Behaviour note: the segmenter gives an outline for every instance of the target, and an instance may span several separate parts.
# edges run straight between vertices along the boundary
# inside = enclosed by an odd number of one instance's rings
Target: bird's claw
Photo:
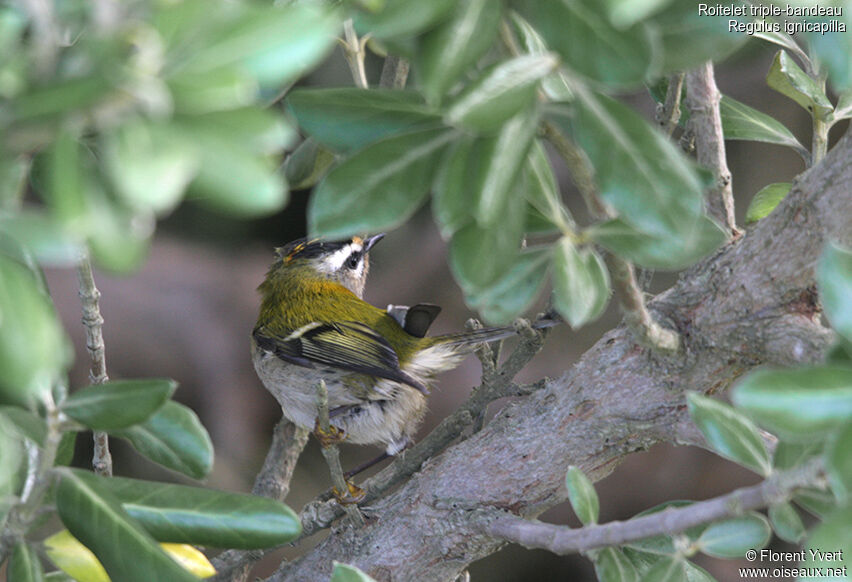
[[[346,482],[347,488],[347,492],[341,493],[336,487],[332,487],[332,492],[334,496],[340,504],[345,505],[356,504],[362,501],[366,496],[366,491],[348,480]]]
[[[326,448],[332,445],[338,444],[344,441],[347,435],[343,430],[332,425],[330,425],[327,431],[322,429],[319,425],[319,421],[317,419],[313,432],[320,443],[322,447]]]

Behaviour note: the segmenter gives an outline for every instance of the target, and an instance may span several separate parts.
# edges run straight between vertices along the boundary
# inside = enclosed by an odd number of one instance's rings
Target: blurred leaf
[[[820,518],[824,519],[833,512],[837,507],[836,499],[832,492],[823,489],[811,488],[800,489],[792,498],[796,503],[811,514]]]
[[[302,129],[318,142],[337,152],[351,152],[384,138],[404,132],[437,124],[440,120],[438,113],[424,103],[420,95],[412,91],[378,89],[368,90],[352,88],[335,88],[331,89],[294,89],[286,99],[288,110],[294,115]]]
[[[141,454],[158,464],[196,479],[200,479],[206,476],[212,468],[213,460],[213,448],[208,433],[192,410],[174,401],[167,401],[164,406],[145,422],[125,430],[110,432],[115,436],[126,439]]]
[[[716,582],[716,579],[712,576],[703,568],[691,562],[687,561],[685,563],[685,568],[686,578],[688,582]]]
[[[5,232],[0,231],[0,254],[15,261],[28,270],[37,286],[40,293],[48,297],[49,295],[44,275],[36,259],[30,251],[18,240],[9,234]]]
[[[334,562],[334,568],[330,582],[376,582],[375,580],[356,567],[335,561]]]
[[[840,503],[847,503],[852,495],[852,453],[852,419],[847,424],[831,437],[826,453],[826,470],[832,488]]]
[[[524,168],[527,179],[526,196],[528,202],[548,221],[563,231],[573,226],[573,221],[566,207],[562,204],[561,195],[556,179],[544,148],[540,140],[535,138],[528,153]]]
[[[8,564],[8,568],[6,574],[8,580],[16,582],[44,582],[44,573],[39,559],[35,549],[25,542],[18,542],[13,549]]]
[[[697,545],[702,552],[715,557],[731,559],[742,558],[747,550],[752,549],[758,550],[766,546],[771,536],[771,529],[766,519],[761,515],[753,512],[744,516],[710,524],[697,541]]]
[[[509,15],[512,24],[526,53],[536,55],[542,55],[550,52],[544,41],[532,25],[516,12],[511,11]],[[570,80],[564,72],[558,70],[543,78],[541,82],[541,89],[549,99],[556,102],[573,100],[573,93]]]
[[[598,244],[630,261],[647,268],[670,270],[686,267],[718,248],[726,239],[724,231],[713,221],[705,216],[701,216],[691,222],[692,228],[680,227],[680,232],[675,236],[661,236],[645,233],[621,219],[614,219],[593,226],[587,231]]]
[[[60,409],[71,418],[94,430],[113,430],[127,428],[147,420],[169,399],[178,385],[172,380],[164,379],[114,381],[85,387],[72,394],[61,404]]]
[[[604,4],[610,21],[616,28],[625,28],[633,25],[670,4],[673,0],[605,0]]]
[[[59,444],[57,448],[54,465],[57,466],[70,466],[73,459],[75,449],[77,434],[79,433],[72,431],[62,432]]]
[[[29,158],[25,156],[21,156],[14,158],[3,156],[0,160],[0,212],[5,211],[16,211],[20,209],[25,190],[26,180],[30,167],[30,162]]]
[[[755,30],[754,37],[755,37],[790,50],[794,54],[801,50],[799,46],[791,36],[785,33],[760,30]],[[755,24],[761,24],[770,22],[763,19],[755,19]]]
[[[53,145],[46,151],[45,158],[46,183],[43,194],[52,214],[63,227],[74,234],[85,235],[88,230],[88,223],[86,193],[86,178],[84,174],[84,161],[80,152],[81,147],[74,135],[66,131],[61,131]]]
[[[64,468],[56,470],[60,478],[56,491],[56,505],[60,518],[71,534],[94,553],[112,579],[124,582],[148,582],[152,580],[168,580],[172,582],[190,582],[197,579],[178,566],[134,520],[127,515],[114,498],[82,477],[87,472]]]
[[[502,10],[500,0],[472,0],[457,3],[451,18],[418,39],[419,45],[415,60],[416,73],[424,94],[430,103],[439,103],[443,97],[470,67],[474,65],[488,50],[496,37]]]
[[[235,66],[227,66],[198,73],[186,72],[167,79],[169,89],[173,99],[175,111],[179,113],[199,114],[225,110],[252,105],[258,92],[257,82],[247,72]]]
[[[775,449],[773,456],[773,466],[777,469],[788,469],[800,464],[808,459],[821,454],[824,447],[824,443],[819,441],[799,443],[780,440]]]
[[[513,3],[513,7],[530,23],[551,49],[559,52],[567,69],[612,88],[625,88],[639,86],[652,70],[652,42],[647,29],[641,24],[624,29],[618,29],[611,24],[604,12],[605,8],[601,3],[590,0],[580,0],[568,3],[561,0],[521,0]]]
[[[258,549],[283,544],[297,537],[301,531],[301,524],[297,515],[285,505],[277,501],[259,496],[226,492],[187,486],[115,477],[107,480],[90,473],[79,476],[82,480],[106,491],[120,502],[125,511],[158,541],[184,543],[212,547],[247,549]]]
[[[45,395],[71,362],[73,352],[49,297],[42,293],[42,289],[27,268],[16,261],[0,253],[0,348],[0,404],[13,404],[32,408]]]
[[[783,540],[793,544],[799,544],[806,535],[806,530],[801,518],[795,508],[788,501],[770,506],[768,513],[771,524],[776,535]]]
[[[817,59],[820,64],[820,69],[827,71],[828,80],[838,93],[852,89],[852,61],[849,57],[852,52],[852,41],[847,31],[811,32],[807,34],[808,44],[810,51]],[[839,4],[838,7],[842,7],[845,24],[848,29],[852,22],[849,18],[849,3]]]
[[[644,573],[641,579],[642,582],[687,582],[685,567],[685,559],[678,557],[670,557],[666,556],[657,561],[649,570]]]
[[[848,341],[852,342],[852,286],[852,252],[842,248],[836,244],[829,243],[824,250],[817,268],[816,278],[820,296],[820,300],[825,310],[826,315],[835,330]]]
[[[852,87],[840,95],[832,117],[836,121],[852,117]]]
[[[592,483],[584,473],[577,466],[570,466],[566,474],[565,483],[569,498],[572,508],[579,519],[584,525],[590,525],[598,522],[599,512],[599,502],[597,494]]]
[[[770,87],[795,101],[817,118],[823,119],[834,109],[823,90],[793,61],[786,51],[782,50],[776,54],[767,76],[767,83]]]
[[[749,413],[756,422],[781,437],[793,440],[818,440],[852,418],[852,369],[826,366],[778,370],[766,369],[754,371],[741,380],[733,389],[732,398],[735,405]]]
[[[246,107],[190,116],[181,116],[176,119],[174,125],[180,128],[186,140],[205,143],[209,140],[224,141],[241,148],[250,153],[259,154],[277,155],[295,141],[296,133],[284,116],[271,109],[262,109],[258,107]]]
[[[746,222],[751,223],[755,222],[765,217],[772,212],[779,203],[785,198],[792,186],[792,183],[774,183],[766,186],[756,193],[749,204],[746,216]]]
[[[315,185],[324,177],[335,162],[335,157],[332,152],[320,144],[313,138],[308,138],[299,145],[287,158],[284,164],[284,175],[293,190],[307,189]]]
[[[104,152],[105,168],[117,191],[130,206],[161,214],[169,212],[179,203],[186,188],[197,172],[200,162],[200,153],[195,145],[174,130],[173,125],[162,123],[151,123],[138,118],[122,123],[115,132],[105,137]]]
[[[631,562],[619,548],[607,547],[598,551],[594,558],[595,573],[599,582],[639,582],[639,574]]]
[[[551,256],[551,248],[522,251],[516,262],[508,271],[489,286],[466,297],[467,303],[481,314],[486,321],[495,324],[506,324],[522,314],[538,296],[545,282]]]
[[[24,442],[20,435],[18,428],[4,415],[0,415],[0,469],[0,519],[4,519],[9,508],[2,505],[6,500],[15,501],[24,482],[21,473],[26,470],[27,459]]]
[[[383,7],[374,13],[363,11],[356,12],[353,16],[355,26],[360,35],[370,34],[379,39],[393,39],[413,36],[432,27],[449,16],[455,4],[452,0],[434,0],[426,3],[420,0],[386,0]]]
[[[39,118],[52,118],[76,110],[90,107],[106,96],[113,88],[114,79],[110,75],[92,74],[88,76],[70,79],[56,80],[48,84],[32,88],[26,93],[20,96],[12,102],[11,107],[12,118],[18,123],[33,121]]]
[[[827,568],[832,568],[836,574],[832,577],[803,576],[798,579],[804,582],[812,582],[816,580],[832,580],[838,582],[848,578],[848,573],[852,567],[852,505],[847,505],[827,516],[823,523],[814,528],[809,536],[805,553],[805,559],[800,562],[799,567],[811,573],[825,574]]]
[[[562,237],[556,246],[553,262],[554,303],[557,310],[569,323],[575,329],[597,318],[603,311],[608,301],[610,293],[609,273],[601,258],[593,249],[587,248],[577,249],[569,237]]]
[[[7,430],[10,429],[16,433],[19,438],[26,438],[30,440],[38,446],[43,446],[47,428],[44,420],[30,411],[26,409],[14,406],[0,406],[0,416],[12,423],[4,425]]]
[[[704,436],[713,451],[726,458],[749,468],[766,477],[772,472],[769,454],[756,426],[749,419],[727,404],[694,392],[688,392],[687,397],[688,409],[691,417]]]
[[[433,181],[434,168],[445,146],[455,135],[452,130],[441,128],[417,131],[387,138],[361,150],[335,167],[318,186],[310,200],[308,210],[309,231],[313,236],[340,237],[362,232],[376,232],[394,228],[409,218],[418,208],[426,196]]]
[[[447,239],[453,236],[457,231],[474,221],[474,213],[478,196],[482,188],[481,180],[487,175],[487,168],[482,164],[492,158],[488,155],[496,142],[496,138],[462,135],[447,148],[439,166],[435,181],[432,209],[433,215],[443,237]]]
[[[469,84],[447,108],[445,116],[445,122],[473,131],[487,133],[499,130],[503,124],[524,110],[530,108],[534,102],[538,83],[542,78],[554,71],[558,64],[555,54],[547,53],[540,55],[523,55],[500,63],[483,72],[476,80]]]
[[[796,139],[786,126],[775,119],[728,96],[723,95],[720,102],[720,111],[724,136],[727,140],[749,140],[775,144],[790,147],[799,152],[807,153],[807,149]]]
[[[68,232],[53,218],[44,213],[38,213],[31,211],[23,211],[12,213],[0,212],[0,233],[6,234],[18,241],[36,257],[39,263],[70,266],[78,260],[85,248],[81,237]]]
[[[90,183],[87,188],[87,198],[90,205],[88,211],[90,227],[88,242],[93,258],[99,267],[118,273],[128,273],[136,269],[146,257],[156,221],[152,212],[139,209],[132,210],[120,202],[109,197],[101,184]]]
[[[647,554],[664,555],[673,555],[678,553],[671,535],[655,535],[626,543],[625,549],[630,549]],[[694,501],[682,500],[672,500],[652,507],[639,513],[635,517],[640,517],[662,512],[670,508],[674,509],[686,507],[695,503]],[[697,540],[707,527],[707,523],[687,529],[678,535],[686,536],[691,543]],[[628,555],[635,562],[633,553]]]

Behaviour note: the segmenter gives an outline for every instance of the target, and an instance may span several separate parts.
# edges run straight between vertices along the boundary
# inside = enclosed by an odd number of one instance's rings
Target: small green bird
[[[426,332],[441,308],[425,303],[408,308],[394,307],[382,310],[362,300],[369,264],[368,252],[384,235],[380,234],[365,238],[355,237],[342,241],[298,240],[276,250],[277,257],[259,288],[262,298],[260,313],[252,335],[252,359],[259,378],[281,405],[285,417],[298,425],[314,430],[317,420],[317,385],[323,379],[327,385],[331,425],[342,432],[348,443],[382,445],[387,455],[395,455],[410,443],[426,411],[428,389],[436,374],[453,368],[479,344],[515,335],[513,328],[488,328],[426,338]],[[538,328],[553,326],[559,321],[546,319],[535,323]]]

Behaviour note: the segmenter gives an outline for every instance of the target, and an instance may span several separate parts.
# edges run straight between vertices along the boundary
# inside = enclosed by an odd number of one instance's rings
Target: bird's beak
[[[369,237],[367,237],[364,242],[364,252],[369,252],[372,247],[382,239],[383,239],[386,233],[380,233]]]

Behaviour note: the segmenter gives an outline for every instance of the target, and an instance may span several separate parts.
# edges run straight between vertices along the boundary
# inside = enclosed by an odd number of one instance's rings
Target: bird
[[[425,335],[441,308],[425,302],[409,307],[391,305],[383,310],[362,299],[369,270],[369,251],[386,235],[382,233],[371,236],[333,240],[302,238],[275,249],[275,259],[259,288],[261,303],[257,322],[251,334],[251,354],[254,367],[265,388],[277,399],[287,420],[313,431],[324,442],[319,429],[317,392],[320,379],[326,383],[330,424],[338,439],[355,444],[382,446],[385,452],[373,462],[398,454],[410,444],[427,410],[427,396],[436,375],[457,366],[478,345],[516,335],[513,327],[490,327],[434,336]],[[559,321],[543,318],[534,327],[549,327]]]

